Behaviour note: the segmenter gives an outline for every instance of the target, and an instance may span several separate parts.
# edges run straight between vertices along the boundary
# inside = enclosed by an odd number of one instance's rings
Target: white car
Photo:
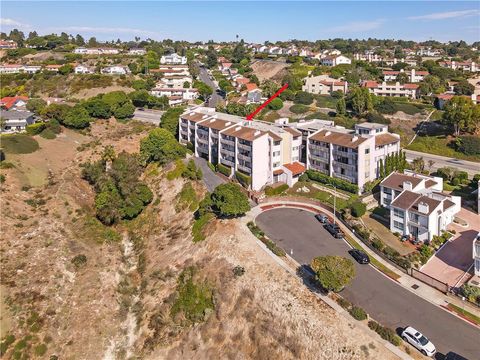
[[[402,333],[402,338],[420,351],[425,355],[431,357],[436,353],[436,349],[432,342],[431,342],[421,333],[412,327],[406,327]]]

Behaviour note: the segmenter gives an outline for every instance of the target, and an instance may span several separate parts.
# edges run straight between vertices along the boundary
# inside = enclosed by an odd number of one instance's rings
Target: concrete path
[[[203,175],[203,180],[209,192],[211,192],[219,185],[226,182],[224,179],[218,176],[209,168],[206,160],[202,158],[197,157],[193,157],[196,166],[201,168]]]

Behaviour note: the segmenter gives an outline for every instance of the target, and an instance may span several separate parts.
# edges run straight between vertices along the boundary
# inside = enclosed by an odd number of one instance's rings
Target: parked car
[[[436,349],[434,345],[430,342],[428,338],[414,328],[409,326],[403,330],[402,334],[402,338],[420,351],[423,355],[431,357],[436,353]]]
[[[363,251],[358,249],[352,249],[348,251],[349,253],[358,263],[363,264],[368,264],[370,263],[370,259],[368,255]]]
[[[445,357],[444,360],[468,360],[468,359],[456,353],[452,352],[448,352]]]
[[[315,217],[318,221],[324,224],[328,222],[328,217],[326,215],[322,214],[316,214]]]
[[[343,238],[344,236],[343,232],[340,229],[338,225],[330,223],[328,223],[324,225],[324,227],[333,237],[338,238]]]

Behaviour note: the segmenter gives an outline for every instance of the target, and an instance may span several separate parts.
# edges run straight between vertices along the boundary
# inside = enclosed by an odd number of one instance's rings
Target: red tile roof
[[[285,172],[281,169],[276,169],[278,170],[274,170],[273,173],[275,175],[280,175],[284,173]]]
[[[378,83],[375,81],[364,81],[362,85],[364,87],[370,88],[374,88],[378,87]]]
[[[380,134],[376,136],[375,137],[375,146],[380,146],[388,144],[395,143],[400,141],[400,139],[390,134]]]
[[[404,88],[407,89],[415,89],[419,88],[419,85],[418,84],[406,83],[405,85],[404,83]]]
[[[0,100],[1,105],[7,109],[8,110],[12,107],[20,100],[27,101],[29,98],[25,96],[16,96],[14,97],[5,97]]]
[[[245,84],[246,86],[246,90],[248,91],[252,91],[257,89],[258,88],[256,84],[254,83],[249,83]]]
[[[293,176],[298,175],[303,173],[306,169],[305,165],[302,164],[298,162],[295,162],[283,165],[286,168],[291,171]]]

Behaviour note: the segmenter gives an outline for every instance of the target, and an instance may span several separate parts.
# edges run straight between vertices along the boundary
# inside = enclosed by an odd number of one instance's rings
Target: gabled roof
[[[258,89],[257,85],[254,83],[249,83],[245,84],[246,86],[246,90],[248,91],[252,91]]]
[[[267,134],[267,132],[266,132],[248,127],[237,125],[237,126],[230,128],[221,133],[223,134],[245,140],[250,141],[252,141],[263,136]]]
[[[290,133],[293,137],[297,137],[302,135],[303,134],[299,131],[293,128],[289,127],[283,127],[284,130]]]
[[[419,85],[418,84],[406,83],[404,85],[405,90],[406,89],[418,89],[419,87]]]
[[[1,99],[0,100],[1,106],[5,107],[8,110],[12,107],[19,101],[27,101],[29,98],[25,96],[17,96],[13,97],[5,97]]]
[[[230,126],[234,125],[237,123],[227,120],[215,118],[211,119],[208,119],[200,123],[199,126],[202,126],[216,130],[221,130],[225,129]]]
[[[291,171],[293,176],[295,176],[304,173],[306,169],[305,165],[302,164],[298,162],[295,162],[291,163],[282,165],[290,171]]]
[[[368,139],[357,135],[351,134],[342,133],[324,129],[312,135],[310,139],[323,142],[330,143],[341,146],[344,146],[350,148],[356,148]]]
[[[421,195],[407,190],[405,190],[398,196],[397,196],[391,204],[391,206],[405,210],[409,210],[412,205],[421,197]]]
[[[415,176],[393,172],[382,181],[380,185],[388,188],[401,191],[403,189],[403,183],[407,181],[411,183],[413,189],[422,182],[423,178]]]
[[[380,134],[375,136],[375,146],[381,146],[398,142],[400,141],[400,139],[391,134],[387,134]]]

